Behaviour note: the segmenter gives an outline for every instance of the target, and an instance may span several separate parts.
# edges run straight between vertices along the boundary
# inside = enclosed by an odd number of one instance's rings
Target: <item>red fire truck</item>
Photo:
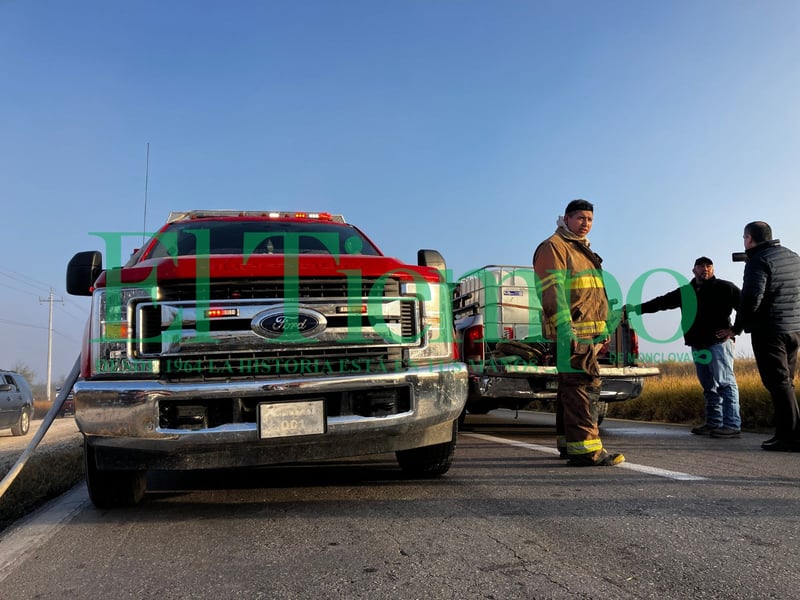
[[[203,469],[255,466],[394,452],[401,468],[411,476],[437,476],[450,469],[456,442],[457,420],[467,397],[467,370],[455,355],[451,298],[440,253],[420,249],[416,266],[383,255],[367,236],[336,214],[200,210],[171,214],[166,224],[121,266],[104,267],[100,251],[76,253],[67,269],[68,293],[92,296],[91,313],[82,350],[80,377],[74,387],[75,419],[84,438],[87,483],[91,499],[99,507],[133,504],[142,499],[148,469]],[[107,249],[120,248],[120,234],[105,234]],[[107,262],[114,264],[113,251],[107,250]]]

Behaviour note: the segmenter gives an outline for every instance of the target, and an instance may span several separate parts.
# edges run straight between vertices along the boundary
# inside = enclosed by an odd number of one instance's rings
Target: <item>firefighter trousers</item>
[[[556,411],[556,423],[557,445],[562,454],[566,451],[570,457],[579,457],[588,461],[595,461],[603,456],[604,451],[597,423],[601,385],[597,355],[598,345],[573,343],[570,346],[570,365],[575,372],[559,372]]]

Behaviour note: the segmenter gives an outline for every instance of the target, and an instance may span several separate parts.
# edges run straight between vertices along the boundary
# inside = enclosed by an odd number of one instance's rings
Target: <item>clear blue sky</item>
[[[552,232],[568,200],[582,196],[596,205],[592,245],[624,288],[652,268],[674,269],[687,276],[697,255],[712,256],[719,276],[740,283],[743,265],[730,263],[730,252],[741,250],[742,225],[756,219],[768,221],[784,244],[800,251],[800,231],[793,220],[800,190],[800,3],[793,1],[480,1],[304,0],[260,2],[0,0],[0,180],[3,214],[0,247],[0,368],[22,363],[46,378],[48,304],[40,302],[54,288],[54,327],[53,378],[66,375],[77,355],[88,302],[64,292],[64,266],[76,251],[104,248],[93,232],[143,229],[146,149],[151,144],[146,229],[157,229],[171,210],[198,208],[325,210],[340,213],[366,231],[386,253],[413,262],[420,247],[439,249],[456,275],[485,264],[529,264],[534,246]],[[647,317],[648,330],[664,339],[677,328],[679,315],[673,311]],[[676,287],[672,279],[655,276],[644,290],[652,296]],[[681,341],[669,345],[643,344],[647,351],[684,350]],[[738,353],[750,353],[747,336]]]

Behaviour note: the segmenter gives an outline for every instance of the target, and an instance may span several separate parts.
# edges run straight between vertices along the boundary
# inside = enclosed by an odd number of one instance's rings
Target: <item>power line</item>
[[[66,306],[58,307],[61,312],[66,315],[80,322],[85,322],[89,316],[86,314],[77,315],[69,310],[67,310]]]
[[[44,326],[37,325],[4,319],[0,319],[0,323],[5,324],[22,327],[41,330],[47,330],[48,328]],[[71,342],[77,343],[81,343],[73,337],[57,329],[53,328],[53,333]]]
[[[85,321],[86,317],[86,308],[68,299],[64,301],[62,298],[61,302],[64,307],[62,307],[63,312],[70,317],[79,321]],[[5,288],[31,296],[39,296],[39,293],[17,287],[0,282],[0,287]],[[13,280],[24,283],[38,289],[40,289],[38,285],[32,285],[26,280],[21,277],[15,277],[2,272],[4,269],[0,266],[0,275],[8,277]],[[67,305],[71,306],[79,311],[80,315],[78,315],[65,309]],[[52,289],[52,286],[45,286],[45,290]]]
[[[51,286],[48,284],[32,278],[27,275],[5,267],[0,266],[0,274],[11,279],[34,288],[48,290]]]
[[[4,319],[0,318],[0,323],[4,323],[9,324],[25,327],[37,329],[48,329],[43,326],[26,323]]]
[[[21,289],[13,286],[7,285],[9,284],[0,283],[0,286],[19,292],[29,295],[35,296],[39,295],[35,292],[30,291]]]
[[[54,329],[52,333],[56,334],[62,338],[79,346],[81,343],[81,341],[74,338],[68,335],[63,333],[56,329]]]

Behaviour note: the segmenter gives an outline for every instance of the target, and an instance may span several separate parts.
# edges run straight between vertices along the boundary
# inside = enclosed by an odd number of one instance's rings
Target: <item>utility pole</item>
[[[53,326],[53,306],[54,302],[61,302],[63,305],[63,298],[54,299],[54,289],[50,287],[49,298],[39,298],[40,304],[45,302],[49,304],[48,346],[47,369],[47,399],[48,405],[51,401],[52,361],[52,348]]]

